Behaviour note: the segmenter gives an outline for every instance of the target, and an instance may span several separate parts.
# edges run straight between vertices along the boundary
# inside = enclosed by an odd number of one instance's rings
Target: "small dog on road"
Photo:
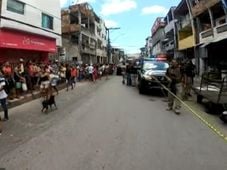
[[[43,108],[42,109],[41,111],[43,112],[47,112],[50,106],[51,111],[52,109],[52,105],[56,106],[54,107],[57,108],[55,100],[55,96],[53,95],[51,95],[48,100],[44,100],[42,103]]]

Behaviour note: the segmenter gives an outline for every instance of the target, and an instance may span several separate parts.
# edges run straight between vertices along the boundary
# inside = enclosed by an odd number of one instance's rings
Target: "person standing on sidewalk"
[[[71,71],[71,79],[72,85],[72,89],[75,88],[76,84],[77,74],[77,68],[74,66],[72,66]]]
[[[3,66],[2,70],[2,74],[3,74],[5,78],[5,82],[7,82],[5,90],[6,90],[6,93],[10,96],[8,96],[10,100],[13,100],[15,97],[15,82],[13,76],[14,78],[14,71],[10,63],[7,61]]]
[[[184,83],[183,96],[182,95],[183,99],[187,100],[189,96],[190,98],[191,96],[191,91],[193,83],[193,81],[195,74],[195,67],[192,62],[191,60],[188,60],[185,65],[183,71],[183,78],[184,82],[183,85]]]
[[[54,89],[58,96],[59,91],[58,93],[58,91],[57,86],[59,78],[59,75],[58,74],[54,74],[57,72],[53,72],[51,69],[49,76],[50,82],[50,86]]]
[[[127,84],[126,82],[127,86],[131,86],[132,85],[131,76],[132,65],[130,62],[126,67],[126,72],[127,80],[126,78],[127,82]]]
[[[98,75],[98,69],[97,65],[94,65],[93,72],[93,81],[96,82]]]
[[[180,98],[181,98],[182,92],[182,82],[181,84],[182,76],[181,71],[178,62],[176,60],[172,60],[171,65],[168,69],[166,75],[170,83],[169,87],[171,92],[168,93],[168,106],[167,110],[173,110],[176,114],[180,114],[180,107],[181,109],[180,101],[172,95],[174,94],[175,95]],[[172,94],[170,93],[174,93]]]
[[[122,63],[121,71],[122,75],[122,84],[125,84],[126,74],[126,67],[125,63]]]
[[[91,63],[88,67],[89,79],[90,81],[94,81],[93,78],[93,76],[94,68],[92,64]]]
[[[67,92],[70,85],[72,90],[73,88],[73,86],[71,76],[71,67],[68,63],[66,66],[65,78],[66,76],[66,90]]]
[[[5,78],[4,78],[2,73],[0,70],[0,102],[4,112],[4,117],[3,121],[7,121],[9,119],[8,114],[7,99],[7,95],[4,89],[5,84],[6,86]]]

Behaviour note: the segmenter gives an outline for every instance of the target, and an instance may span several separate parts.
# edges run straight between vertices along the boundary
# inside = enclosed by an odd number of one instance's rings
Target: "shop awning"
[[[57,48],[56,47],[56,39],[34,34],[18,31],[14,30],[2,29],[0,31],[0,48],[8,48],[19,49],[28,50],[39,51],[55,53]]]

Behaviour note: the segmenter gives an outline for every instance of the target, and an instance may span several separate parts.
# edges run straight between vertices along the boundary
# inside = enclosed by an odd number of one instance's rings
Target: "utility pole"
[[[111,48],[110,35],[110,30],[116,30],[120,29],[120,27],[116,27],[112,28],[113,27],[109,28],[106,28],[108,36],[108,38],[107,42],[108,40],[107,45],[107,60],[109,64],[110,62],[111,52]]]

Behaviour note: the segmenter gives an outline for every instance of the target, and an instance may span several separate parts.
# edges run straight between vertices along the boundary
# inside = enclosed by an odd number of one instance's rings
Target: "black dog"
[[[52,111],[52,105],[56,106],[54,107],[57,108],[55,100],[55,96],[53,95],[52,94],[48,100],[44,100],[42,103],[43,108],[42,109],[41,111],[44,112],[44,111],[47,112],[49,108],[49,105]]]

